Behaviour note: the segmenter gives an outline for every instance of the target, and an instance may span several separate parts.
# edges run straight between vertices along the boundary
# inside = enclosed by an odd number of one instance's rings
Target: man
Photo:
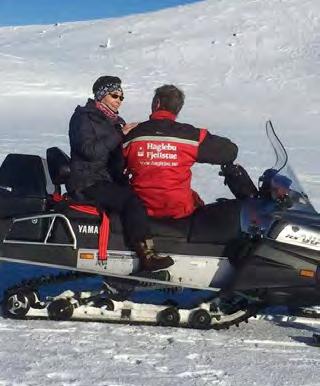
[[[123,146],[123,151],[127,161],[128,173],[132,175],[131,184],[135,191],[143,201],[150,216],[159,217],[166,217],[178,219],[191,215],[203,203],[197,194],[191,188],[191,167],[196,162],[223,165],[233,162],[237,156],[237,146],[228,139],[211,134],[205,129],[200,129],[188,124],[176,122],[176,118],[184,103],[184,93],[173,85],[165,85],[156,89],[151,107],[152,113],[149,120],[140,124],[126,136]],[[207,206],[206,211],[217,213],[220,209],[216,206]],[[233,208],[236,204],[232,203],[228,206]],[[221,204],[225,208],[226,204]]]
[[[124,97],[121,81],[118,77],[110,76],[101,76],[93,85],[94,100],[90,99],[84,107],[77,107],[70,121],[69,133],[71,152],[71,175],[67,190],[76,198],[93,200],[97,206],[109,213],[113,211],[120,213],[126,239],[130,247],[134,249],[141,260],[142,270],[151,271],[166,268],[174,263],[170,257],[161,257],[156,254],[150,234],[148,221],[145,209],[141,201],[133,191],[123,173],[124,169],[124,161],[121,147],[124,135],[133,125],[126,125],[125,121],[117,114]]]

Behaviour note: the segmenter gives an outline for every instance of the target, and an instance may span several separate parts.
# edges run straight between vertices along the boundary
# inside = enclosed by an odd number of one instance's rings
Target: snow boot
[[[165,269],[174,264],[173,259],[169,256],[159,256],[156,252],[154,248],[154,244],[152,239],[147,239],[139,243],[135,249],[137,254],[140,259],[141,263],[141,271],[155,271]]]

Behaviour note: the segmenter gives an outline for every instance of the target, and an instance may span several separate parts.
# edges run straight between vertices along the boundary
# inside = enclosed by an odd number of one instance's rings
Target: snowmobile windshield
[[[262,187],[267,185],[271,192],[273,197],[277,199],[286,196],[290,197],[291,201],[293,204],[293,209],[302,210],[310,210],[314,211],[314,209],[302,187],[297,177],[288,162],[288,155],[286,150],[275,131],[271,121],[267,121],[266,126],[266,134],[275,155],[275,162],[272,168],[266,170],[260,179],[260,183],[262,180]]]

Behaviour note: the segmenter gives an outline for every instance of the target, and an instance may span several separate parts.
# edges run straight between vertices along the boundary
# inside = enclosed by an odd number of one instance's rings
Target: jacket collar
[[[150,115],[150,119],[153,120],[162,120],[166,119],[175,121],[176,117],[177,116],[168,111],[164,110],[157,110]]]

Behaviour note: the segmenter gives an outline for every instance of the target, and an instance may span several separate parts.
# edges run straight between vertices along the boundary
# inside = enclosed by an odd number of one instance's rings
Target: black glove
[[[220,175],[224,176],[224,184],[228,186],[230,190],[234,195],[238,199],[242,199],[255,197],[258,195],[258,191],[247,172],[241,165],[235,164],[228,164],[226,165],[222,165]]]

